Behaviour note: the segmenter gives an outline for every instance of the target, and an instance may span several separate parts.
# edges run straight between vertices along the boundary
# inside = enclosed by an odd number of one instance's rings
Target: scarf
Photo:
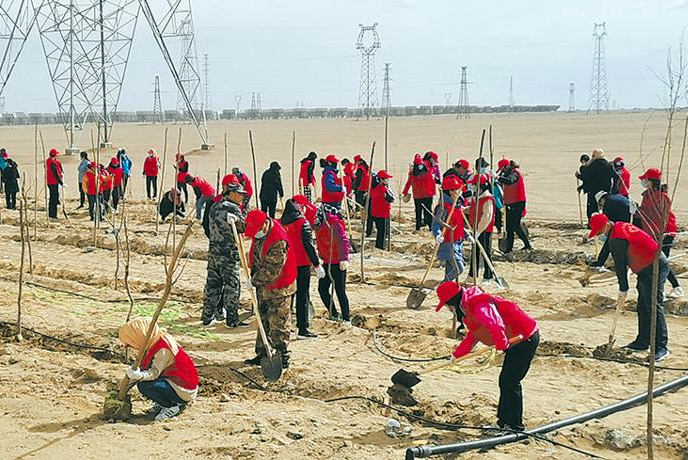
[[[161,339],[168,344],[170,349],[175,356],[179,350],[179,346],[176,340],[157,325],[154,326],[149,342],[145,343],[146,334],[151,320],[148,318],[136,318],[122,326],[119,330],[119,338],[121,342],[139,351],[142,349],[144,350],[144,356],[151,347]]]

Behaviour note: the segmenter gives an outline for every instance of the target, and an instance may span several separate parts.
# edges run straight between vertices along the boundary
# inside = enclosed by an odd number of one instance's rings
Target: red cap
[[[89,164],[89,168],[95,170],[97,167],[97,163],[95,161],[91,161]]]
[[[150,155],[155,155],[155,153],[156,153],[154,149],[150,148],[152,149],[150,149],[146,152]]]
[[[414,156],[413,163],[417,165],[421,164],[422,162],[422,158],[420,154],[418,153],[417,152]]]
[[[436,312],[439,312],[444,305],[450,300],[454,297],[462,292],[462,286],[456,282],[452,281],[445,281],[439,285],[436,289],[436,293],[440,302],[436,308]]]
[[[9,156],[7,152],[5,151],[4,150],[1,154],[2,158],[6,159],[10,157]]]
[[[110,163],[115,166],[119,165],[119,162],[116,156],[111,158]]]
[[[661,180],[662,173],[659,169],[655,168],[650,168],[642,175],[638,178],[642,180],[646,179],[650,179]]]
[[[487,174],[483,174],[477,175],[479,174],[474,174],[468,182],[470,184],[474,184],[479,180],[480,185],[484,184],[489,183],[490,179],[489,175]]]
[[[617,157],[613,159],[612,163],[615,163],[620,161],[621,162],[625,161],[624,160],[624,158],[620,156],[617,156]]]
[[[49,151],[49,155],[52,157],[59,155],[59,151],[56,149],[54,148]]]
[[[393,176],[383,169],[384,170],[380,170],[377,175],[378,179],[389,179],[393,178]]]
[[[463,187],[460,180],[454,175],[449,175],[444,178],[442,182],[442,189],[445,191],[455,190],[459,190]]]
[[[457,165],[464,168],[464,169],[469,170],[470,168],[470,164],[467,160],[463,159],[460,159],[454,164]]]
[[[304,206],[310,203],[306,196],[299,194],[298,195],[294,195],[292,198],[294,201],[295,202]]]
[[[239,184],[239,181],[236,175],[232,173],[230,173],[223,177],[223,178],[221,183],[223,187],[225,187],[229,185],[234,185]]]
[[[362,158],[360,154],[356,154],[354,157],[354,162],[356,162],[362,160]]]
[[[339,161],[339,160],[334,154],[330,154],[325,157],[325,161],[329,163],[338,163]]]
[[[438,154],[435,152],[433,151],[429,151],[425,154],[427,155],[436,161],[438,161]]]
[[[499,160],[497,166],[498,164],[498,170],[500,170],[509,165],[510,164],[510,160],[504,158],[504,159]]]
[[[245,236],[250,238],[254,238],[257,233],[268,218],[267,214],[265,212],[255,209],[249,212],[246,217],[246,227],[244,232]]]
[[[599,212],[593,214],[590,219],[589,223],[590,227],[590,231],[588,237],[591,238],[599,234],[603,227],[609,222],[609,218],[604,214]]]

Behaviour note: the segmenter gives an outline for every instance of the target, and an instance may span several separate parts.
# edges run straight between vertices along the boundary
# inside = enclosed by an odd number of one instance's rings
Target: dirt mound
[[[550,342],[541,342],[538,347],[537,351],[537,355],[546,356],[570,356],[583,358],[584,357],[590,357],[591,353],[587,347],[566,342]]]
[[[509,254],[510,261],[527,262],[538,264],[573,265],[586,264],[593,261],[594,257],[590,254],[580,251],[560,251],[544,249],[536,249],[529,251],[514,251]]]

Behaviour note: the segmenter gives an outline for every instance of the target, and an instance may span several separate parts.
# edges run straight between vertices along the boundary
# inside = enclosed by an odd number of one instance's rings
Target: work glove
[[[638,210],[638,206],[637,202],[633,201],[634,200],[629,200],[629,208],[630,214],[634,215],[636,214]]]
[[[628,291],[619,291],[618,296],[618,300],[621,301],[626,301],[628,293]]]
[[[471,233],[466,233],[466,241],[467,241],[471,244],[475,244],[475,240]]]
[[[326,275],[324,268],[320,265],[319,265],[315,267],[315,272],[318,279],[323,279]]]
[[[436,243],[438,244],[442,244],[444,242],[444,238],[442,234],[443,233],[439,233],[435,238]]]
[[[349,266],[349,262],[347,261],[343,261],[339,262],[340,271],[345,271],[347,270]]]
[[[139,368],[135,369],[132,367],[128,367],[125,372],[127,377],[132,381],[138,381],[143,379],[144,375],[143,370],[142,372]]]
[[[243,285],[244,288],[250,291],[251,290],[253,289],[253,286],[250,279],[249,280],[248,278],[244,280]]]
[[[236,223],[239,219],[240,218],[236,215],[230,212],[228,213],[227,214],[227,222],[231,225],[232,222]]]

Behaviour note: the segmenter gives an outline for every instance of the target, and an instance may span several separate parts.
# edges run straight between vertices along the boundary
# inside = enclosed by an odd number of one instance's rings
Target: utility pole
[[[392,80],[390,77],[391,63],[384,63],[384,74],[383,87],[382,100],[382,105],[381,109],[386,116],[390,116],[391,106],[391,100],[390,91],[391,93],[390,82]]]
[[[574,112],[575,110],[574,96],[575,92],[575,86],[573,82],[571,82],[569,86],[569,103],[568,112]]]
[[[366,26],[359,24],[360,30],[356,44],[356,49],[360,50],[362,58],[358,105],[368,121],[378,105],[377,100],[375,70],[375,53],[382,46],[376,28],[379,23],[375,23],[371,26]],[[368,45],[364,44],[367,31],[372,38],[372,42]]]
[[[157,123],[164,124],[164,113],[162,109],[161,100],[161,95],[159,77],[158,75],[155,75],[154,92],[154,102],[153,113],[154,111],[153,124]]]
[[[513,109],[514,105],[513,83],[513,76],[510,76],[509,96],[509,101],[508,101],[510,109]]]
[[[469,82],[467,80],[467,66],[461,66],[461,73],[460,88],[457,109],[457,119],[462,118],[468,119],[470,116],[468,94],[468,86]]]
[[[210,104],[210,100],[209,77],[209,57],[208,53],[204,53],[204,65],[203,69],[204,73],[203,92],[204,110],[210,110],[211,105]]]
[[[610,96],[607,87],[606,65],[603,39],[607,36],[606,29],[606,21],[600,24],[594,23],[594,30],[592,35],[595,40],[595,46],[589,96],[588,114],[593,110],[597,113],[609,110],[609,100]]]

